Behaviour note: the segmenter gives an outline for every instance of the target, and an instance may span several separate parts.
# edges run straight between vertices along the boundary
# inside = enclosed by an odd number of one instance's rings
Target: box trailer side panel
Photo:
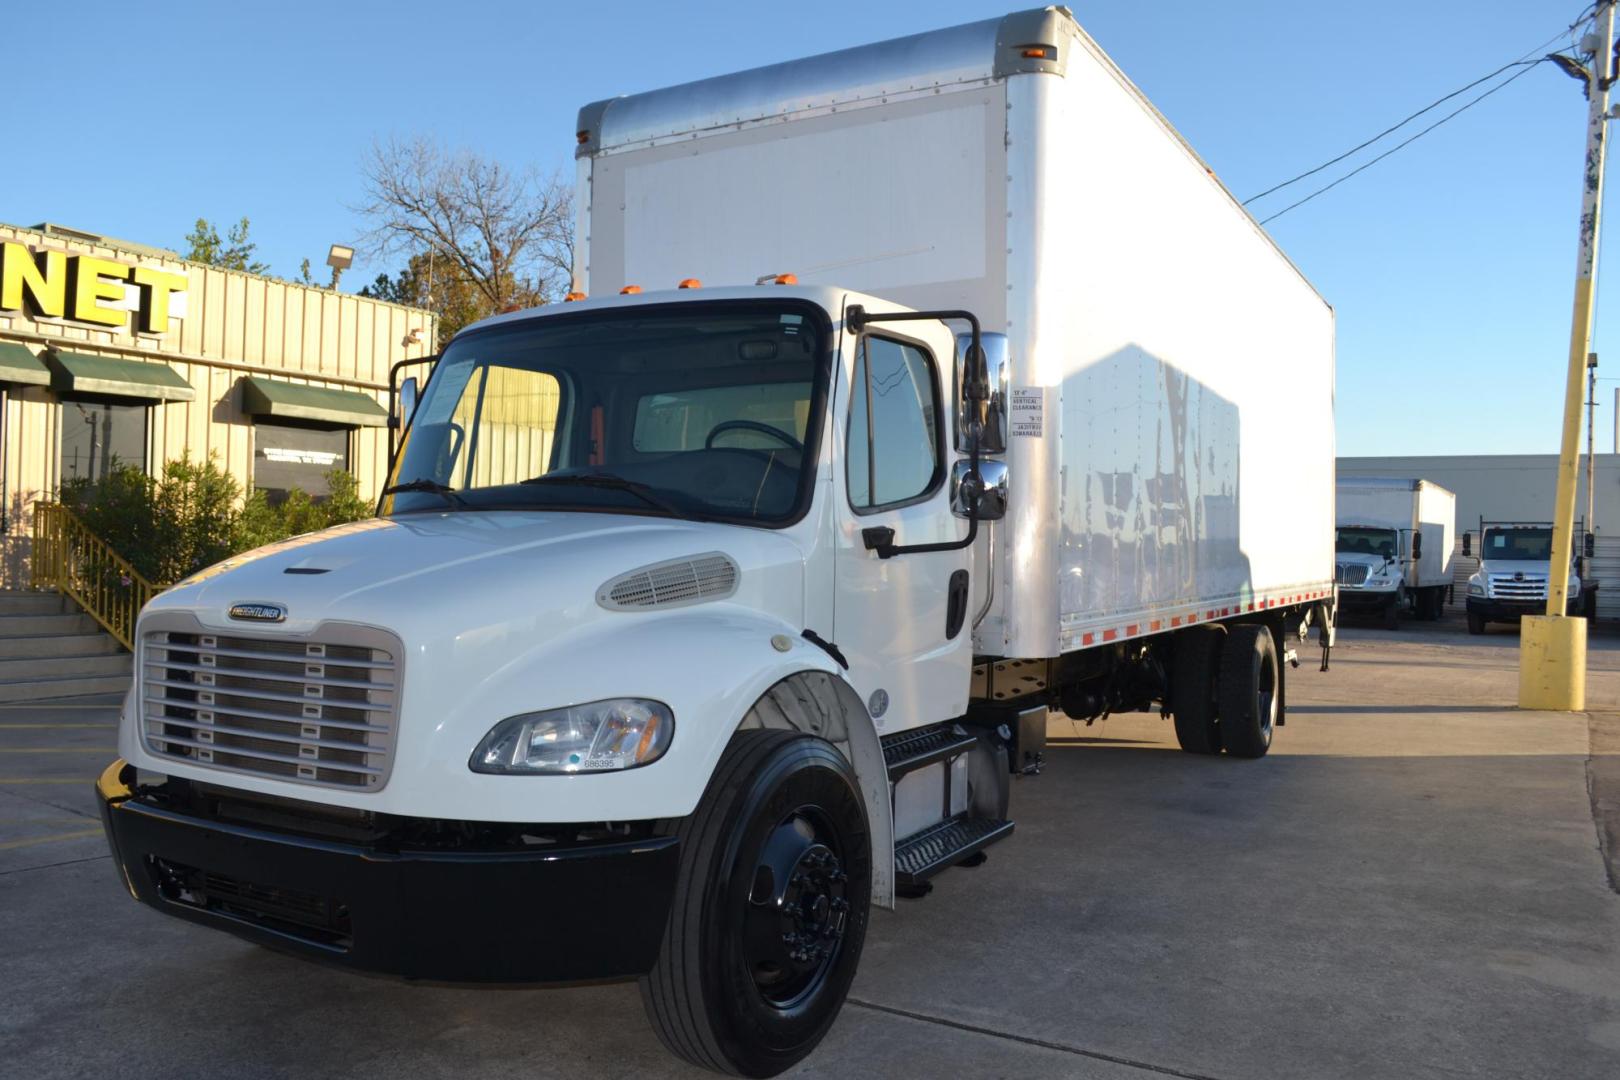
[[[1035,335],[1034,380],[1061,385],[1060,511],[1051,534],[1059,545],[1057,581],[1027,581],[1014,591],[1014,604],[1056,584],[1064,652],[1135,627],[1141,632],[1193,614],[1246,609],[1330,590],[1333,565],[1334,426],[1334,318],[1330,308],[1164,120],[1083,34],[1071,52],[1065,79],[1027,78],[1047,149],[1045,202],[1054,270],[1036,283],[1043,320]]]
[[[1422,586],[1450,586],[1453,582],[1456,554],[1455,549],[1455,495],[1450,491],[1430,481],[1418,480],[1417,485],[1417,519],[1422,536],[1422,554],[1417,567],[1418,584]]]

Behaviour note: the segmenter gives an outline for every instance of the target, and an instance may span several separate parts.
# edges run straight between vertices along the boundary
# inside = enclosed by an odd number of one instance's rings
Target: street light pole
[[[1521,624],[1519,707],[1527,709],[1574,711],[1583,710],[1586,668],[1586,621],[1566,616],[1568,576],[1573,554],[1573,524],[1576,496],[1583,371],[1590,347],[1605,159],[1606,127],[1614,60],[1612,52],[1616,0],[1599,0],[1592,33],[1581,43],[1590,63],[1585,71],[1589,104],[1587,145],[1583,171],[1583,192],[1561,446],[1553,520],[1553,534],[1545,616],[1525,618]]]

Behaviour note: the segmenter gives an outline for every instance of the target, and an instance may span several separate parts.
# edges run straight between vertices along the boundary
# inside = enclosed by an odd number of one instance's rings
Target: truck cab
[[[1412,533],[1387,525],[1361,525],[1340,523],[1335,532],[1335,575],[1339,588],[1339,601],[1345,611],[1376,610],[1388,628],[1394,629],[1398,621],[1400,607],[1405,601],[1405,570],[1409,557],[1408,550],[1414,539]]]
[[[1552,524],[1541,522],[1480,522],[1479,567],[1469,578],[1466,605],[1469,633],[1482,634],[1490,622],[1517,622],[1525,615],[1544,615],[1547,598],[1552,548]],[[1567,614],[1594,617],[1596,609],[1596,584],[1582,580],[1580,558],[1575,556],[1567,570]],[[1471,554],[1472,536],[1464,536],[1464,555]],[[1592,540],[1577,521],[1576,533]]]

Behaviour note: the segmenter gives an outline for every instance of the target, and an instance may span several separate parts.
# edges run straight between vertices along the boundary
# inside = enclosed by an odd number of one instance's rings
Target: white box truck
[[[1455,494],[1431,481],[1404,478],[1340,477],[1337,484],[1335,578],[1339,588],[1339,602],[1345,613],[1374,612],[1390,630],[1397,627],[1401,611],[1408,607],[1419,620],[1440,619],[1454,575]]]
[[[98,784],[107,830],[127,890],[163,912],[287,950],[375,971],[460,982],[638,978],[653,1027],[674,1054],[719,1071],[771,1076],[807,1055],[833,1022],[856,970],[872,905],[888,907],[1010,834],[1010,776],[1039,770],[1049,707],[1086,719],[1146,708],[1170,717],[1187,751],[1259,759],[1285,717],[1287,664],[1313,624],[1332,642],[1333,312],[1065,9],[1050,8],[587,106],[579,122],[579,292],[588,298],[485,320],[454,338],[413,404],[377,518],[237,556],[164,592],[143,611],[118,760]]]
[[[1471,634],[1483,634],[1492,622],[1518,623],[1525,615],[1545,615],[1549,584],[1553,526],[1551,522],[1489,521],[1481,518],[1478,531],[1478,567],[1468,580],[1465,604],[1468,629]],[[1583,538],[1582,555],[1573,556],[1567,571],[1566,615],[1596,619],[1598,581],[1583,570],[1595,552],[1595,537],[1585,529],[1584,519],[1575,519],[1574,534]],[[1464,557],[1476,555],[1473,533],[1464,533],[1463,550]]]

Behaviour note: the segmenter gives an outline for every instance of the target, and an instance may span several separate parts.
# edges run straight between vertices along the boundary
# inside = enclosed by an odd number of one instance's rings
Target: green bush
[[[61,486],[60,501],[76,512],[90,530],[105,540],[151,582],[171,584],[233,554],[297,535],[372,516],[373,507],[359,496],[357,480],[344,470],[334,469],[327,475],[331,495],[318,500],[295,488],[274,505],[261,490],[244,495],[238,482],[211,458],[200,464],[185,458],[167,463],[158,477],[149,476],[133,466],[116,466],[101,480],[72,479]]]

